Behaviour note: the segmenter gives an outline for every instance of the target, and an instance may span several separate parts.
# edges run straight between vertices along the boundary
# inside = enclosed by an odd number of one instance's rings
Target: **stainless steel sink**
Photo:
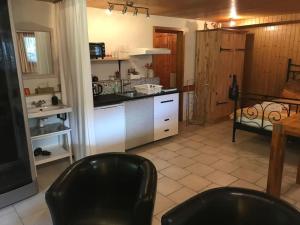
[[[138,94],[135,92],[128,92],[126,93],[119,93],[118,95],[132,98],[136,96]]]

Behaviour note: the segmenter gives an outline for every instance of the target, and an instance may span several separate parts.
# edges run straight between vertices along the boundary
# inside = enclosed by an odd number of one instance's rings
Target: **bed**
[[[297,113],[300,113],[300,65],[294,64],[290,58],[288,61],[287,82],[280,96],[273,96],[263,95],[251,93],[237,93],[233,95],[236,96],[232,98],[234,102],[234,112],[230,116],[233,121],[233,128],[232,141],[235,142],[236,138],[236,130],[243,130],[260,134],[265,135],[272,135],[273,123],[279,121]]]

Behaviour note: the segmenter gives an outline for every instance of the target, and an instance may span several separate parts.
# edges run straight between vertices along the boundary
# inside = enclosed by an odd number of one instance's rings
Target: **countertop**
[[[133,97],[124,96],[120,94],[110,94],[104,95],[94,96],[94,107],[98,107],[110,105],[117,104],[128,101],[139,99],[152,97],[156,96],[167,95],[177,93],[179,93],[178,89],[174,91],[169,91],[167,92],[163,91],[159,93],[150,95],[138,93],[135,93]]]

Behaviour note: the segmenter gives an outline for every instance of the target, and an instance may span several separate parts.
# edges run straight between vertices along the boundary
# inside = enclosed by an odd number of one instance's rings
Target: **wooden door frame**
[[[185,34],[183,29],[171,27],[166,27],[154,26],[153,29],[153,44],[154,46],[155,38],[155,33],[159,32],[160,33],[169,33],[176,34],[177,36],[177,42],[176,51],[177,55],[176,70],[176,85],[179,91],[179,120],[183,122],[183,94],[185,89],[184,86],[184,62],[185,38]]]

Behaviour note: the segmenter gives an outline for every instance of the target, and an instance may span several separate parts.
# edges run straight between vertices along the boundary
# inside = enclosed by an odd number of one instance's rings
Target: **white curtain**
[[[55,4],[56,16],[56,39],[57,39],[60,62],[60,71],[62,78],[62,86],[65,86],[67,101],[73,108],[71,119],[72,137],[72,145],[74,154],[76,159],[92,154],[95,141],[93,119],[93,97],[92,92],[91,69],[89,51],[89,45],[87,25],[87,17],[86,0],[65,0]]]

